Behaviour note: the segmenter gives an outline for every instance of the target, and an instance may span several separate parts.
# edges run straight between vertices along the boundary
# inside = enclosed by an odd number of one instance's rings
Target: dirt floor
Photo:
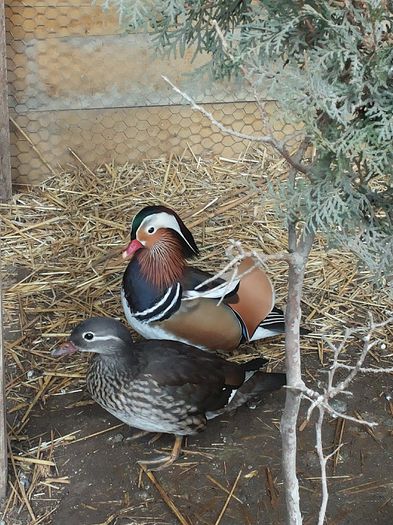
[[[159,454],[155,450],[168,449],[172,443],[171,436],[164,436],[152,446],[148,436],[135,441],[130,439],[136,431],[123,425],[95,404],[91,404],[81,392],[53,398],[33,413],[26,431],[30,445],[36,444],[39,435],[43,442],[51,440],[51,434],[62,436],[78,431],[75,441],[55,449],[56,470],[52,468],[53,478],[61,477],[69,483],[58,490],[53,490],[51,501],[38,487],[30,502],[34,513],[45,515],[45,506],[56,511],[43,522],[58,525],[111,525],[174,524],[179,523],[148,478],[142,474],[135,460]],[[235,415],[212,421],[204,433],[188,439],[183,456],[173,467],[153,475],[188,523],[195,525],[220,523],[224,525],[280,525],[286,522],[280,466],[281,445],[278,426],[283,404],[284,392],[269,395],[259,406],[240,408]],[[359,425],[346,422],[342,434],[343,446],[335,464],[331,461],[329,483],[330,495],[328,523],[339,525],[366,524],[391,525],[393,517],[393,481],[392,477],[393,443],[393,426],[392,405],[386,400],[393,392],[392,377],[359,380],[354,389],[354,399],[349,402],[346,411],[380,423],[371,433]],[[318,462],[314,448],[315,444],[314,429],[311,422],[299,435],[299,475],[305,524],[316,524],[320,490]],[[325,428],[325,442],[330,451],[342,421],[331,420]],[[221,520],[217,521],[237,476],[239,477],[234,494]],[[30,518],[20,519],[14,514],[6,520],[7,525],[31,523]],[[306,366],[314,372],[318,364],[309,359]],[[57,488],[62,486],[54,480],[52,484]]]
[[[257,170],[258,162],[251,156],[241,162],[223,161],[212,163],[158,160],[142,166],[106,167],[93,174],[88,170],[72,170],[32,191],[25,190],[16,196],[11,206],[3,206],[3,285],[6,290],[4,319],[7,332],[7,390],[10,445],[10,487],[0,520],[1,525],[238,525],[280,525],[285,523],[279,424],[286,392],[272,393],[256,406],[240,408],[235,414],[211,421],[206,431],[187,440],[182,457],[171,468],[148,477],[136,463],[138,459],[155,457],[173,444],[172,436],[164,436],[151,445],[148,437],[132,440],[136,430],[126,427],[90,400],[85,392],[86,357],[51,358],[50,351],[69,334],[70,328],[82,319],[95,314],[120,315],[119,286],[125,263],[113,256],[103,264],[107,254],[125,244],[129,220],[145,204],[159,201],[173,206],[191,227],[201,248],[201,268],[220,269],[227,260],[224,251],[232,237],[269,254],[285,249],[286,235],[279,220],[275,218],[273,205],[261,200],[266,188]],[[343,446],[329,463],[328,525],[393,524],[393,374],[360,376],[352,386],[353,397],[340,397],[335,408],[350,415],[379,423],[372,429],[345,420],[328,418],[324,428],[325,453],[330,453],[339,443]],[[321,389],[332,354],[321,336],[340,342],[345,327],[363,324],[369,310],[377,320],[384,320],[390,307],[384,291],[375,292],[364,274],[357,271],[351,254],[328,250],[319,239],[310,257],[304,288],[304,322],[313,332],[302,340],[304,380],[312,387]],[[305,424],[306,401],[299,420],[299,447],[298,472],[301,489],[301,505],[306,525],[316,524],[320,498],[320,470],[315,448],[314,421]],[[240,349],[231,359],[242,361],[261,354],[269,357],[271,370],[284,371],[283,339],[277,338]],[[392,326],[377,332],[379,341],[367,360],[366,366],[392,367]],[[278,305],[285,305],[286,267],[276,263],[268,269],[276,287]],[[360,347],[351,342],[341,356],[344,363],[354,363]],[[270,164],[264,159],[264,173],[281,174],[282,162]]]

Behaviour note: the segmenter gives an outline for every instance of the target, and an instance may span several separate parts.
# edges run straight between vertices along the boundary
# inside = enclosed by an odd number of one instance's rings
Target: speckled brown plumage
[[[198,433],[206,427],[207,420],[239,406],[249,400],[259,396],[264,392],[280,388],[285,382],[285,374],[268,374],[258,370],[267,362],[264,358],[255,359],[245,364],[236,364],[176,341],[145,341],[133,343],[129,332],[120,322],[105,318],[94,318],[84,322],[73,330],[69,342],[58,349],[55,355],[71,353],[77,350],[95,353],[87,373],[87,388],[93,399],[109,412],[129,425],[146,431],[172,433],[179,437]]]

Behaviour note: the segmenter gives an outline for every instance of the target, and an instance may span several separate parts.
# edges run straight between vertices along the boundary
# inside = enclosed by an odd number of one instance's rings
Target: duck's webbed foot
[[[165,456],[150,460],[141,460],[136,463],[147,467],[147,470],[156,471],[162,470],[168,467],[174,463],[178,458],[180,454],[181,450],[183,436],[176,436],[174,445],[171,454]]]

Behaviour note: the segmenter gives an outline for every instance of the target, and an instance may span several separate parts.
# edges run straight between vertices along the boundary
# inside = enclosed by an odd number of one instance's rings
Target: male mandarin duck
[[[180,454],[183,436],[195,434],[205,429],[208,420],[237,408],[248,401],[260,398],[263,393],[279,389],[285,384],[286,376],[281,373],[264,373],[259,370],[267,361],[262,358],[253,359],[247,363],[239,364],[227,361],[215,355],[176,341],[153,340],[134,343],[127,328],[116,319],[97,317],[86,320],[74,328],[68,341],[53,351],[52,355],[59,356],[76,352],[91,352],[95,354],[88,369],[86,381],[88,390],[94,400],[110,413],[128,425],[149,432],[171,433],[177,437],[171,454],[162,458],[138,462],[160,469],[172,464]]]
[[[189,265],[186,261],[198,255],[199,251],[192,234],[173,210],[163,206],[149,206],[142,209],[134,218],[131,227],[131,241],[123,253],[124,259],[131,259],[124,274],[121,293],[124,312],[129,323],[136,332],[149,339],[166,339],[177,340],[207,350],[232,351],[242,342],[253,341],[285,332],[284,313],[274,306],[274,289],[267,275],[259,268],[253,268],[238,281],[230,282],[217,278],[207,286],[199,287],[211,274]],[[253,260],[249,258],[242,261],[238,270],[240,275],[254,266]],[[218,303],[224,293],[224,299]]]

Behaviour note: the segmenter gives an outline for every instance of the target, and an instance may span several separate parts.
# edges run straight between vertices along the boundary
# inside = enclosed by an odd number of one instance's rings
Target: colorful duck
[[[274,306],[275,295],[271,281],[260,267],[255,267],[252,258],[243,259],[237,272],[243,276],[240,280],[228,281],[219,277],[203,287],[203,282],[212,277],[209,273],[188,265],[187,260],[198,256],[199,250],[191,233],[173,210],[163,206],[149,206],[142,209],[135,217],[131,226],[131,241],[123,253],[124,258],[131,259],[124,274],[121,293],[124,312],[131,327],[147,339],[159,339],[176,340],[207,350],[231,351],[244,342],[253,341],[285,332],[284,312]]]

